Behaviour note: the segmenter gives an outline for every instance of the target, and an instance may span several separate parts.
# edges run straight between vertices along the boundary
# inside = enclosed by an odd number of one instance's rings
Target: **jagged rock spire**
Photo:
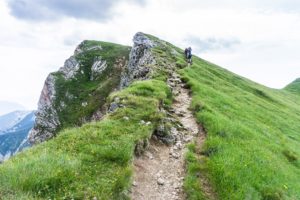
[[[155,64],[155,60],[151,52],[151,48],[155,47],[155,42],[150,39],[146,34],[139,32],[137,33],[136,33],[133,39],[134,44],[131,50],[129,57],[129,62],[127,68],[123,73],[122,76],[120,86],[122,88],[127,87],[133,80],[142,79],[146,79],[150,71],[151,70],[150,65]]]

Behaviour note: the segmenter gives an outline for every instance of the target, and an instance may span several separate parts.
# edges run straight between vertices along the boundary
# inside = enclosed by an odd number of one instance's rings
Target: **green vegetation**
[[[111,92],[119,86],[122,69],[118,64],[122,64],[124,66],[129,55],[130,47],[105,42],[91,41],[84,41],[80,47],[83,51],[75,56],[80,65],[79,73],[76,74],[75,78],[66,81],[60,72],[55,73],[56,77],[56,89],[57,95],[55,103],[55,107],[59,109],[59,118],[62,123],[60,128],[72,127],[81,125],[81,124],[89,119],[95,111],[100,110],[105,103],[108,96]],[[107,62],[107,67],[96,80],[91,80],[91,68],[93,64],[98,58]],[[101,46],[101,50],[94,48]],[[82,106],[82,103],[86,103],[86,106]]]
[[[131,170],[131,163],[136,142],[150,137],[159,120],[165,115],[159,112],[159,106],[165,104],[170,104],[171,100],[171,94],[168,88],[164,82],[156,80],[144,81],[136,82],[126,89],[111,95],[110,100],[112,101],[118,97],[124,107],[118,109],[101,121],[87,124],[79,128],[67,129],[59,133],[57,137],[49,141],[36,146],[26,151],[19,154],[3,164],[0,168],[0,199],[91,199],[96,196],[99,199],[127,199],[126,194],[126,189],[130,186]],[[150,125],[140,124],[141,120],[150,121]]]
[[[297,79],[290,84],[284,88],[286,90],[294,93],[300,95],[300,78]]]
[[[202,190],[202,186],[200,181],[199,180],[200,173],[204,172],[202,167],[203,165],[202,161],[199,156],[197,152],[197,147],[195,143],[191,143],[188,147],[188,151],[186,154],[186,165],[187,167],[186,172],[186,176],[184,182],[184,189],[186,193],[189,200],[207,200],[207,198],[204,194]]]
[[[182,77],[191,89],[193,98],[192,107],[199,122],[203,124],[207,132],[207,139],[201,153],[206,159],[199,171],[206,172],[220,199],[236,200],[247,199],[277,200],[284,199],[300,199],[300,148],[300,122],[300,97],[283,90],[277,90],[268,88],[241,77],[201,59],[194,57],[192,66],[181,70]],[[185,187],[190,199],[197,199],[198,192],[194,179],[194,172],[190,170],[200,162],[193,160],[196,152],[190,151],[187,156],[188,172]],[[177,63],[183,62],[182,57],[178,57]]]

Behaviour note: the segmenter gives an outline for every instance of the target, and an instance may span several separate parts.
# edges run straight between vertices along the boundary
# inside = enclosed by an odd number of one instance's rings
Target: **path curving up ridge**
[[[181,81],[178,74],[174,73],[168,80],[168,85],[170,86],[175,97],[175,100],[172,106],[172,111],[183,126],[185,131],[179,131],[175,128],[172,128],[171,132],[173,136],[175,136],[176,140],[175,144],[168,146],[157,140],[151,139],[149,147],[142,156],[135,158],[134,163],[134,179],[131,191],[131,200],[181,200],[186,199],[183,189],[183,183],[185,175],[185,161],[184,156],[187,150],[186,144],[197,138],[197,144],[201,146],[204,141],[206,135],[198,125],[192,113],[189,109],[191,98],[189,95],[189,90],[185,88],[183,83]]]

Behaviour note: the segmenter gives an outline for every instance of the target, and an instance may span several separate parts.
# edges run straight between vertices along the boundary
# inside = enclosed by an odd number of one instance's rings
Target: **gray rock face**
[[[54,108],[55,92],[55,77],[51,73],[47,78],[44,85],[39,101],[38,106],[38,111],[36,112],[36,116],[34,128],[30,131],[29,136],[29,141],[33,144],[42,142],[52,137],[55,131],[60,124],[60,123],[56,109]]]
[[[134,38],[133,39],[134,45],[132,49],[131,50],[129,57],[129,62],[127,68],[123,73],[121,79],[120,88],[123,88],[128,86],[133,80],[145,79],[149,78],[147,76],[151,70],[150,66],[154,64],[155,64],[155,60],[151,52],[151,48],[155,47],[155,43],[151,40],[144,34],[139,32],[140,33],[135,34]]]
[[[98,50],[102,50],[102,46],[101,45],[97,45],[89,47],[85,47],[85,45],[86,41],[81,42],[78,46],[77,46],[74,52],[74,55],[78,55],[79,54],[87,51]]]
[[[105,60],[101,60],[101,58],[97,58],[97,59],[94,63],[91,68],[91,76],[90,80],[94,80],[98,78],[97,77],[107,68],[107,62]]]
[[[79,63],[77,61],[74,56],[71,56],[70,58],[65,61],[64,66],[59,69],[59,72],[61,72],[65,78],[66,79],[70,79],[75,77],[75,76],[78,72],[80,67]]]

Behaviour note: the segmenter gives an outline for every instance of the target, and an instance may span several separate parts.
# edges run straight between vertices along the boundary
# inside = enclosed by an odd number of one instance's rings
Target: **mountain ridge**
[[[49,140],[17,155],[0,166],[0,194],[6,199],[52,199],[56,198],[93,199],[128,199],[132,188],[141,186],[133,182],[133,161],[139,156],[152,156],[145,154],[150,142],[171,143],[170,160],[178,158],[173,143],[179,140],[175,138],[176,132],[185,133],[185,128],[177,120],[171,105],[179,91],[174,86],[174,82],[189,90],[192,98],[190,108],[200,126],[205,130],[206,138],[202,146],[198,141],[190,141],[185,157],[185,176],[182,187],[168,183],[168,177],[158,180],[156,187],[181,187],[187,199],[211,199],[204,191],[208,182],[217,199],[238,200],[242,199],[275,200],[300,198],[299,174],[300,170],[299,156],[300,127],[298,122],[300,118],[299,97],[285,90],[274,90],[237,75],[195,56],[192,65],[187,64],[182,50],[167,42],[150,35],[139,33],[134,38],[133,48],[125,50],[128,54],[128,63],[124,65],[123,71],[119,71],[116,87],[107,94],[104,105],[106,114],[98,121],[78,124],[74,123],[75,128],[65,127],[47,139]],[[77,87],[81,84],[87,89],[93,81],[91,67],[98,62],[100,70],[104,61],[96,57],[103,53],[98,47],[96,54],[83,54],[85,82],[77,81]],[[176,71],[181,77],[169,81]],[[82,108],[85,101],[80,100],[75,107]],[[129,84],[121,84],[122,76]],[[61,86],[69,86],[67,82],[61,82]],[[114,51],[118,47],[113,45],[110,50]],[[164,174],[158,167],[157,171],[160,175]],[[76,113],[75,109],[71,109],[69,114]],[[176,195],[171,195],[170,199],[176,199]],[[187,113],[176,113],[183,116]],[[87,96],[92,90],[87,90]],[[23,169],[27,173],[20,173]],[[101,87],[100,83],[96,88]],[[72,65],[75,70],[76,65]]]
[[[27,138],[29,132],[32,128],[34,123],[34,111],[14,111],[14,112],[1,116],[2,120],[1,119],[1,124],[2,126],[6,122],[5,130],[2,130],[2,132],[0,132],[0,159],[1,161],[6,160],[20,151],[29,146],[29,144]]]
[[[24,117],[25,116],[34,111],[17,111],[19,110],[15,111],[5,114],[1,116],[0,117],[0,132],[1,132],[13,127],[14,126],[21,121]]]

